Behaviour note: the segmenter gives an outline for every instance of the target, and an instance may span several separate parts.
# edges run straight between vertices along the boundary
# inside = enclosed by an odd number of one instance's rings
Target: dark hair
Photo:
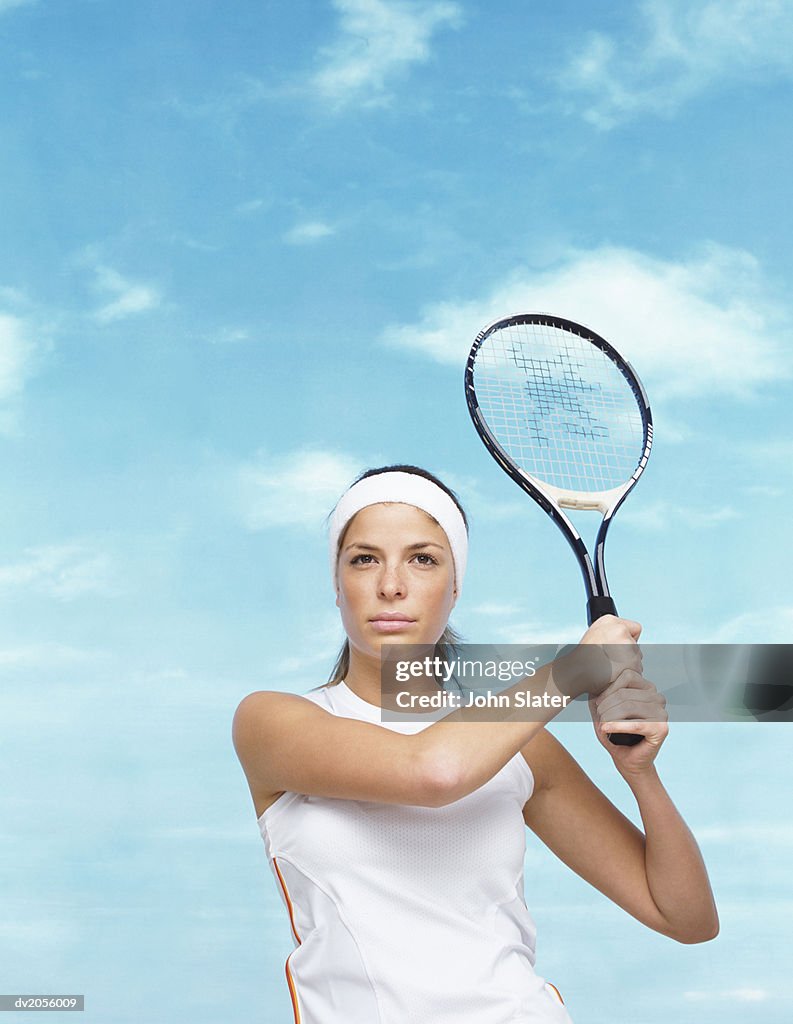
[[[388,472],[399,472],[410,473],[423,477],[442,489],[454,502],[461,514],[467,532],[469,527],[465,512],[456,494],[432,473],[417,466],[406,464],[399,464],[365,470],[357,477],[353,484],[368,477]],[[447,624],[435,647],[435,655],[443,661],[452,661],[456,659],[456,647],[463,641],[463,637]],[[313,689],[318,689],[338,684],[344,679],[349,669],[350,655],[349,640],[345,639],[334,664],[328,682]],[[337,558],[347,528],[346,525],[339,538],[336,556]],[[331,519],[332,511],[327,518]]]

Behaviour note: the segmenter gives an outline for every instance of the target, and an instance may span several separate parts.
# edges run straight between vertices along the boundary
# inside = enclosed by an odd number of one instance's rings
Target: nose
[[[402,574],[401,566],[395,565],[391,565],[385,564],[382,568],[378,581],[378,588],[379,596],[390,599],[404,596],[406,591],[406,583]]]

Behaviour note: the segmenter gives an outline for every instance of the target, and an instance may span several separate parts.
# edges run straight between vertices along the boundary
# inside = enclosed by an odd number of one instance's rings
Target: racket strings
[[[479,407],[492,433],[513,461],[532,476],[565,490],[583,492],[607,490],[619,486],[634,474],[645,448],[645,423],[630,383],[613,360],[589,340],[551,324],[507,324],[486,336],[475,355],[474,380]]]

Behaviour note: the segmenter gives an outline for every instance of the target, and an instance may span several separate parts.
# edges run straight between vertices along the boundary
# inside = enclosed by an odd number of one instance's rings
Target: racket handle
[[[617,612],[615,604],[611,597],[605,596],[593,596],[588,600],[587,611],[588,621],[590,625],[599,618],[608,614],[617,616]],[[615,745],[635,745],[643,740],[641,735],[617,733],[608,735],[609,741]]]
[[[608,738],[611,743],[615,745],[623,745],[630,746],[638,744],[643,738],[642,736],[637,734],[616,733],[614,734],[608,734]]]
[[[601,617],[608,614],[616,616],[617,612],[615,604],[611,597],[605,596],[592,596],[587,603],[587,616],[589,625]]]

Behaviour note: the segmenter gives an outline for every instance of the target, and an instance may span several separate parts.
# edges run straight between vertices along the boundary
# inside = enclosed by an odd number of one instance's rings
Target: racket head
[[[470,415],[485,445],[504,470],[552,516],[554,508],[598,509],[609,519],[645,469],[652,445],[652,416],[646,393],[635,371],[610,343],[586,326],[551,314],[526,312],[498,318],[479,331],[469,354],[465,374],[465,392]]]

